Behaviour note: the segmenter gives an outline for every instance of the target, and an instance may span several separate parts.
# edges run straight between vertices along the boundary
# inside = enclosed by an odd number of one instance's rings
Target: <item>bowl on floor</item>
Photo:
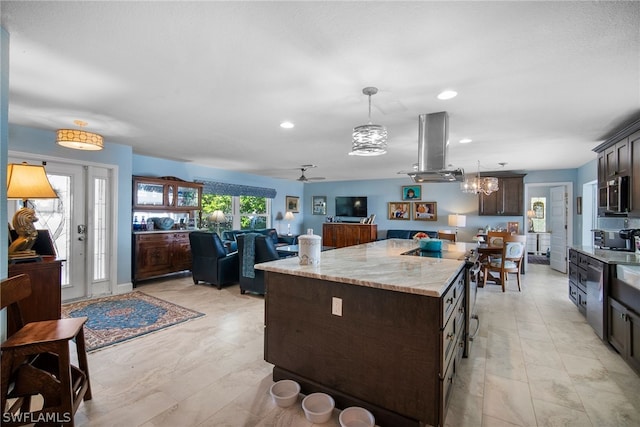
[[[366,409],[359,407],[348,407],[343,410],[340,414],[339,418],[340,426],[343,427],[375,427],[375,419],[372,413]]]
[[[273,399],[277,406],[282,407],[288,407],[296,403],[300,390],[300,386],[297,382],[290,380],[280,380],[273,384],[270,389],[270,393]]]
[[[302,406],[307,420],[313,423],[322,423],[326,422],[331,418],[332,412],[335,406],[335,402],[333,398],[327,394],[323,393],[312,393],[305,397],[302,402]]]

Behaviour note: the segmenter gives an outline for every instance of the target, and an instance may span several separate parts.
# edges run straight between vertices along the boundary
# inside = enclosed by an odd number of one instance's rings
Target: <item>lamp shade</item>
[[[287,211],[284,217],[285,220],[290,221],[294,219],[294,216],[292,212],[288,211]]]
[[[9,164],[7,168],[7,199],[19,199],[23,200],[32,199],[45,199],[58,198],[58,196],[52,187],[47,177],[44,166],[38,165],[30,165],[24,163],[20,164]]]
[[[209,217],[210,220],[216,223],[219,223],[225,221],[226,218],[224,213],[220,210],[215,210]]]
[[[452,214],[448,216],[448,224],[449,226],[458,227],[465,227],[466,225],[466,215]]]
[[[535,212],[532,210],[528,210],[527,212],[527,216],[528,218],[532,218],[535,217]]]
[[[68,148],[93,151],[102,150],[104,146],[103,137],[97,134],[81,130],[73,129],[57,129],[56,143],[61,146]]]

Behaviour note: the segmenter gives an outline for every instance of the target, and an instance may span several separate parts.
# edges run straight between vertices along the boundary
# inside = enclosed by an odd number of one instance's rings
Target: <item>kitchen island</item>
[[[445,242],[440,258],[404,255],[417,247],[417,242],[411,240],[391,239],[323,252],[319,266],[300,266],[296,257],[260,264],[255,267],[265,271],[266,292],[265,301],[265,359],[274,365],[273,380],[288,378],[300,382],[303,394],[322,390],[334,397],[337,407],[362,406],[370,410],[380,426],[408,426],[443,425],[452,384],[467,343],[468,308],[469,268],[472,263],[465,261],[465,254],[476,245]]]

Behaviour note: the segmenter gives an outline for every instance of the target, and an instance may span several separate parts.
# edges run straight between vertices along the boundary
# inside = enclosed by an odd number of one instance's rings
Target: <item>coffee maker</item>
[[[619,233],[620,238],[625,240],[626,244],[626,250],[632,252],[637,251],[635,252],[640,252],[640,249],[638,245],[640,241],[640,229],[621,229]]]

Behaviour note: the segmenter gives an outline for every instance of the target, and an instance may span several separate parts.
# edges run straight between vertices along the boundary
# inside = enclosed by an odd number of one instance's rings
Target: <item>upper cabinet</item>
[[[640,120],[637,120],[616,133],[594,149],[597,154],[598,194],[598,215],[614,215],[640,217]]]
[[[497,176],[498,182],[499,190],[488,195],[480,193],[479,202],[479,215],[490,216],[521,216],[524,214],[523,210],[524,203],[523,199],[524,187],[523,179],[525,175],[506,175],[504,176]]]
[[[133,183],[133,208],[136,209],[169,211],[187,211],[200,210],[203,184],[184,181],[174,177],[152,178],[148,177],[134,176]]]
[[[630,191],[631,195],[630,206],[630,211],[629,215],[635,217],[640,217],[640,130],[629,136],[630,161],[631,179],[631,186]]]

